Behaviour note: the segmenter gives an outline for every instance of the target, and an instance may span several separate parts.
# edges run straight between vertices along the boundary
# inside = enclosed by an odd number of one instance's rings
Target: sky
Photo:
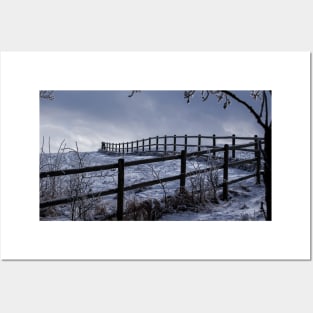
[[[43,146],[44,151],[48,152],[48,143],[50,137],[50,151],[55,153],[64,139],[67,147],[75,148],[76,142],[80,151],[97,151],[100,147],[102,141],[118,143],[156,136],[171,135],[196,135],[200,134],[209,136],[215,134],[219,136],[236,134],[238,136],[263,136],[263,132],[253,116],[245,107],[234,100],[227,109],[223,109],[223,102],[218,103],[216,96],[211,95],[204,103],[201,99],[201,92],[196,92],[189,104],[184,97],[184,91],[144,91],[135,94],[131,97],[127,97],[132,91],[55,91],[53,100],[40,99],[40,150]],[[259,112],[260,102],[255,101],[250,95],[250,91],[231,91],[250,104]]]

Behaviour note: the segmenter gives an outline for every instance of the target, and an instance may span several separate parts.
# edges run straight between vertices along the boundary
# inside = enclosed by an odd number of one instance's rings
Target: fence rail
[[[187,151],[196,148],[196,151],[200,152],[207,149],[214,149],[219,146],[217,141],[223,141],[222,144],[229,144],[229,146],[236,146],[239,141],[244,141],[251,140],[255,142],[260,139],[256,134],[254,137],[243,137],[234,135],[230,136],[217,136],[214,134],[211,136],[204,136],[200,134],[190,136],[186,135],[158,136],[146,138],[139,140],[119,143],[105,142],[101,142],[101,149],[103,152],[107,152],[123,154],[147,152],[157,152],[167,154],[172,153],[176,154],[183,150]],[[232,149],[232,157],[235,158],[237,149]],[[243,151],[252,152],[255,150],[249,149],[247,150],[240,150]]]
[[[125,162],[123,158],[119,159],[117,163],[106,165],[88,167],[84,168],[45,172],[40,172],[40,179],[51,177],[106,170],[114,169],[118,169],[118,184],[117,188],[71,197],[62,198],[49,201],[40,202],[40,210],[52,206],[70,203],[75,200],[81,200],[117,194],[117,210],[116,212],[117,220],[123,220],[124,192],[131,190],[155,185],[166,182],[180,180],[180,191],[184,190],[186,183],[186,177],[192,176],[209,171],[212,167],[209,167],[199,170],[187,172],[186,167],[187,158],[193,156],[201,156],[210,153],[214,156],[216,152],[223,152],[223,163],[213,168],[218,169],[223,169],[223,183],[216,187],[223,188],[223,199],[228,200],[228,185],[250,178],[256,177],[256,183],[260,183],[260,171],[261,173],[260,162],[261,156],[259,147],[262,140],[254,137],[255,142],[241,145],[231,145],[226,144],[222,147],[216,147],[211,149],[186,153],[186,150],[181,150],[179,154],[159,157],[151,159],[146,159],[135,161]],[[175,176],[167,177],[126,186],[124,184],[125,179],[124,172],[125,167],[129,167],[133,166],[158,162],[165,162],[172,160],[181,160],[180,174]],[[256,169],[255,173],[229,181],[228,175],[229,167],[254,162],[256,163]],[[244,149],[249,147],[253,147],[252,151],[255,153],[254,158],[243,160],[230,162],[230,150],[233,154],[234,151]]]

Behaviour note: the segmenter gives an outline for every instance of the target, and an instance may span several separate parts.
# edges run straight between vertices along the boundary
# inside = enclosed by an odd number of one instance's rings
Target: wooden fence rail
[[[118,160],[118,163],[113,164],[74,169],[45,172],[40,172],[40,179],[59,176],[106,170],[113,169],[117,169],[118,173],[118,187],[108,190],[81,195],[73,197],[69,197],[46,201],[40,203],[40,210],[52,206],[70,203],[73,201],[81,200],[117,194],[117,209],[116,214],[117,220],[123,220],[123,214],[124,192],[127,191],[150,186],[166,182],[178,180],[180,181],[180,189],[182,192],[185,188],[186,182],[186,177],[197,175],[211,170],[213,168],[210,167],[199,170],[187,172],[186,167],[187,158],[193,156],[200,156],[209,153],[213,155],[217,152],[223,152],[224,156],[222,165],[214,166],[214,169],[223,169],[223,183],[217,186],[219,188],[223,187],[223,199],[228,200],[228,186],[233,183],[248,179],[252,177],[256,177],[256,183],[260,183],[260,173],[261,169],[260,164],[260,159],[261,155],[259,151],[259,143],[248,143],[250,144],[232,145],[225,144],[224,147],[215,148],[207,150],[186,153],[186,150],[182,150],[180,154],[153,158],[127,162],[122,158]],[[123,185],[125,181],[124,172],[125,167],[160,162],[165,162],[172,160],[181,160],[180,174],[177,175],[139,183],[128,186]],[[255,173],[233,180],[229,180],[228,175],[229,167],[252,162],[256,162],[256,169]],[[243,160],[233,162],[229,162],[230,157],[229,152],[243,149],[249,147],[253,147],[255,148],[250,150],[255,152],[255,158]]]
[[[158,152],[166,154],[171,153],[179,153],[183,150],[187,151],[193,148],[196,151],[201,152],[202,150],[218,148],[217,141],[226,141],[231,146],[235,146],[240,141],[248,141],[246,140],[257,142],[260,138],[256,135],[253,137],[241,137],[234,134],[231,136],[217,136],[214,134],[211,136],[204,136],[200,134],[191,136],[185,135],[175,135],[171,136],[165,135],[163,137],[157,136],[129,142],[116,143],[106,142],[101,142],[101,149],[103,152],[107,152],[123,154],[149,152]],[[232,158],[236,158],[236,149],[232,149]],[[255,149],[244,149],[243,151],[251,152]],[[213,151],[214,155],[216,151]]]

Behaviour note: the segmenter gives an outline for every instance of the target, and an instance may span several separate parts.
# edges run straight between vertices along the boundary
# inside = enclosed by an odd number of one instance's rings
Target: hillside
[[[189,220],[218,220],[222,221],[231,220],[264,220],[263,214],[260,210],[261,202],[264,202],[264,185],[255,185],[255,177],[229,186],[229,201],[221,201],[221,189],[217,190],[217,201],[213,201],[207,191],[201,192],[195,192],[209,187],[209,179],[208,174],[200,174],[186,178],[186,188],[189,194],[184,199],[177,202],[175,196],[179,188],[179,181],[174,181],[130,191],[124,193],[124,203],[125,211],[139,209],[150,204],[154,209],[163,213],[157,215],[154,219],[165,221],[166,220],[176,221]],[[41,201],[77,194],[97,192],[117,187],[117,168],[111,170],[41,179]],[[56,206],[47,210],[41,216],[40,220],[104,220],[116,211],[116,195],[110,195],[100,198],[87,200],[82,203],[75,203]],[[121,156],[97,152],[81,153],[72,152],[53,154],[41,154],[41,171],[75,168],[116,163]],[[180,161],[175,159],[170,161],[140,165],[125,168],[125,186],[136,184],[144,181],[179,175],[180,171]],[[212,159],[204,158],[187,159],[187,171],[202,169],[212,164]],[[233,179],[247,175],[247,169],[229,168],[229,177]],[[124,155],[125,162],[149,158],[154,156]],[[213,174],[216,183],[222,183],[222,170],[217,169],[211,172],[211,179]],[[145,219],[141,215],[132,216],[132,219]]]

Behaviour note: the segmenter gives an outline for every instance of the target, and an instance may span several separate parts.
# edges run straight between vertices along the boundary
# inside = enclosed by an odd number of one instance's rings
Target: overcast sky
[[[135,94],[132,98],[128,97],[131,91],[54,91],[55,99],[51,101],[40,99],[40,143],[44,137],[47,144],[49,136],[52,153],[56,151],[64,138],[68,147],[75,147],[76,140],[80,151],[95,151],[99,149],[102,141],[111,142],[125,142],[160,135],[208,135],[224,135],[253,136],[254,134],[263,135],[262,131],[249,111],[240,104],[235,101],[224,111],[222,103],[218,103],[215,95],[210,95],[206,102],[202,102],[200,93],[196,93],[188,105],[182,91],[145,91]],[[250,95],[250,91],[232,91],[238,96],[258,108],[259,104]],[[48,147],[45,143],[45,150],[47,153]]]

